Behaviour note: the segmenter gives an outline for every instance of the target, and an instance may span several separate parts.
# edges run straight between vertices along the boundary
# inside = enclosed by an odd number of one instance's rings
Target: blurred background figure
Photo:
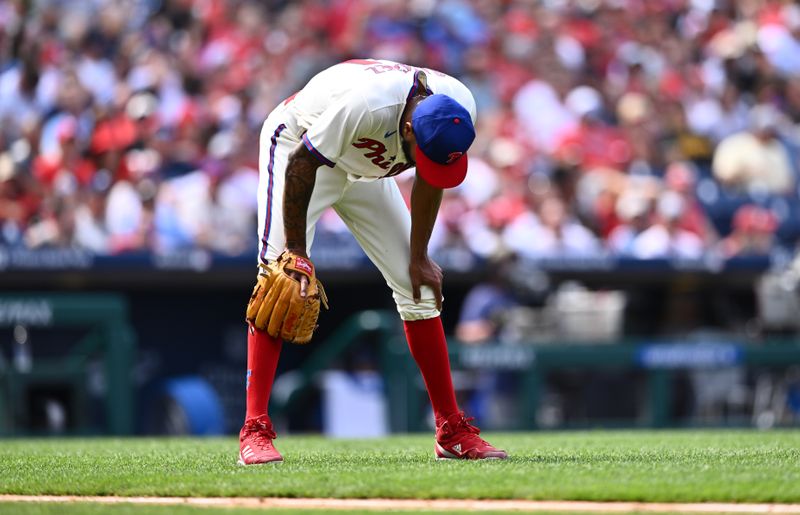
[[[620,197],[616,204],[616,215],[620,223],[611,232],[608,239],[608,248],[613,254],[630,256],[634,256],[634,244],[640,235],[652,226],[653,218],[651,200],[647,198],[641,193],[630,191]]]
[[[654,223],[635,237],[632,243],[632,256],[645,259],[660,258],[680,258],[695,259],[702,256],[704,244],[700,237],[680,226],[680,222],[685,213],[686,207],[685,201],[678,193],[671,191],[666,191],[658,198],[655,212]]]
[[[473,287],[467,294],[462,305],[455,331],[456,337],[461,341],[468,344],[478,344],[497,339],[501,336],[505,315],[510,309],[521,305],[513,286],[516,256],[512,254],[494,256],[487,265],[487,278]]]
[[[595,236],[585,227],[567,212],[567,205],[558,197],[553,195],[540,200],[537,212],[524,218],[520,217],[508,227],[504,235],[504,239],[508,247],[521,256],[529,258],[550,258],[586,256],[591,255],[599,250]]]
[[[732,233],[719,243],[719,250],[722,255],[727,258],[745,256],[767,256],[773,247],[777,220],[773,213],[767,209],[754,205],[744,205],[737,210],[734,217]]]
[[[714,175],[723,185],[735,188],[781,194],[792,192],[796,181],[786,148],[778,137],[778,128],[780,121],[780,113],[771,105],[757,105],[751,111],[750,131],[733,134],[722,140],[715,152],[713,165]]]

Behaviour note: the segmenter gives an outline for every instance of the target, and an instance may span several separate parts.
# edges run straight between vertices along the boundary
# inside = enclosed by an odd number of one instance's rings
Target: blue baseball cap
[[[460,184],[466,176],[468,162],[466,153],[475,138],[475,130],[469,112],[453,98],[442,94],[435,94],[427,97],[418,104],[412,115],[412,126],[417,142],[416,167],[418,172],[427,183],[438,188],[451,188]]]

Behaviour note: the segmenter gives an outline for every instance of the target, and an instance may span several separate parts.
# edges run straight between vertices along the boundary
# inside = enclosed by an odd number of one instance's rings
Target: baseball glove
[[[310,260],[289,251],[284,251],[278,259],[266,266],[262,265],[246,311],[246,319],[258,329],[267,331],[269,335],[291,343],[304,344],[309,342],[316,328],[321,303],[328,310],[327,298],[321,283],[316,279],[313,265]],[[289,270],[304,275],[309,279],[305,298],[300,296],[300,281],[289,275]]]

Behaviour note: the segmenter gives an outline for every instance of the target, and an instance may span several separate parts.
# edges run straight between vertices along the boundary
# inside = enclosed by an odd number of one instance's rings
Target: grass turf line
[[[435,462],[431,435],[394,437],[377,440],[331,440],[318,437],[285,437],[275,441],[287,461],[283,464],[248,467],[236,466],[238,447],[234,438],[198,439],[15,439],[0,441],[0,494],[164,496],[261,496],[371,498],[462,498],[673,502],[800,502],[800,431],[731,431],[599,431],[492,435],[490,441],[508,450],[512,457],[506,461],[466,462]]]
[[[229,508],[178,506],[143,506],[127,504],[113,505],[101,505],[85,503],[73,503],[69,504],[53,503],[0,503],[0,515],[252,515],[266,512],[270,515],[320,515],[324,514],[373,515],[381,513],[375,510],[334,510],[312,509],[307,510],[274,508],[267,510],[261,508]],[[398,511],[392,513],[419,515],[463,515],[465,511],[434,510],[436,511]],[[482,511],[473,513],[484,515],[508,515],[508,511]],[[570,512],[536,512],[536,515],[570,515]],[[665,512],[657,515],[671,515]],[[636,515],[635,511],[626,515]],[[602,515],[596,513],[592,515]]]

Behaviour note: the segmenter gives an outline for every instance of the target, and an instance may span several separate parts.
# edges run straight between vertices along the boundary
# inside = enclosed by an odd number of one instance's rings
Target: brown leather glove
[[[313,265],[310,260],[289,251],[284,251],[274,262],[262,267],[247,307],[246,320],[259,330],[266,330],[270,335],[291,343],[304,344],[309,342],[316,328],[321,304],[328,310],[327,298],[321,283],[316,279]],[[305,298],[300,296],[300,281],[288,274],[289,270],[304,275],[309,279]]]

